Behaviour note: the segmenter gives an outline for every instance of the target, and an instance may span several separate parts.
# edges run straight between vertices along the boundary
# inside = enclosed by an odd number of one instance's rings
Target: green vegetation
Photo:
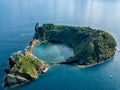
[[[79,27],[67,26],[61,25],[47,24],[43,24],[43,26],[38,28],[36,31],[34,38],[39,39],[45,41],[43,40],[53,41],[57,41],[61,42],[66,43],[72,46],[74,50],[74,55],[73,55],[67,60],[70,61],[76,61],[76,63],[81,64],[90,64],[98,62],[104,61],[112,57],[115,53],[115,48],[117,44],[113,36],[108,33],[104,31],[93,29],[89,27]]]
[[[38,72],[39,74],[40,69],[43,69],[44,63],[43,61],[39,60],[36,58],[24,56],[18,56],[18,60],[16,61],[16,65],[13,66],[15,67],[11,68],[19,72],[20,73],[24,73],[29,75],[33,78],[37,78],[38,76]]]
[[[40,60],[32,55],[28,55],[27,53],[27,55],[20,53],[16,54],[16,56],[15,61],[14,58],[11,56],[9,59],[9,63],[11,67],[9,68],[11,69],[5,69],[6,74],[7,74],[5,78],[4,88],[5,87],[12,87],[21,85],[32,81],[33,80],[34,80],[41,74],[45,72],[43,71],[47,68],[48,70],[48,65],[44,62]],[[12,63],[14,62],[14,66]],[[11,65],[12,64],[12,67]]]

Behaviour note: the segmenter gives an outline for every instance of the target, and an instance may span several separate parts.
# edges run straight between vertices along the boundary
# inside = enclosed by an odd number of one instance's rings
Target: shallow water
[[[37,21],[41,25],[44,23],[48,23],[63,24],[67,25],[84,26],[90,26],[90,27],[104,30],[110,33],[115,37],[117,41],[118,47],[120,47],[120,37],[119,39],[120,33],[120,0],[0,0],[0,72],[0,82],[2,85],[4,75],[3,70],[8,67],[7,58],[13,53],[19,50],[24,50],[24,49],[28,44],[32,38],[34,34],[34,26]],[[74,66],[66,66],[68,65],[58,66],[54,67],[44,75],[43,75],[38,79],[29,84],[16,88],[11,90],[49,90],[82,90],[119,90],[120,88],[120,53],[116,52],[114,59],[106,63],[96,66],[89,68],[84,69],[80,69]],[[0,85],[0,90],[4,90],[3,89]],[[112,75],[113,77],[110,76]]]
[[[34,48],[33,53],[34,55],[43,60],[45,60],[45,62],[49,64],[50,66],[52,62],[58,62],[63,61],[68,58],[73,54],[73,49],[69,46],[65,44],[56,43],[50,42],[46,43],[44,43],[39,45]]]

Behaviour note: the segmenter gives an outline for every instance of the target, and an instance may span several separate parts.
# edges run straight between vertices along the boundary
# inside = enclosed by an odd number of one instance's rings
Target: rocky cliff
[[[59,42],[66,43],[73,47],[74,51],[74,54],[69,58],[65,61],[62,62],[58,62],[63,64],[63,63],[67,64],[76,63],[80,65],[90,65],[90,64],[102,62],[107,60],[114,56],[116,50],[115,48],[117,44],[115,40],[112,35],[107,32],[101,30],[93,29],[89,27],[81,27],[67,26],[61,25],[47,24],[43,24],[43,26],[38,27],[38,24],[37,26],[34,38],[41,41],[47,40],[48,41],[55,41]]]
[[[32,52],[33,47],[36,45],[38,44],[36,43],[40,43],[39,41],[34,39],[34,40],[31,41],[29,47],[24,51],[26,52],[20,53],[22,52],[17,52],[14,57],[14,58],[11,56],[10,55],[9,62],[10,68],[6,69],[5,70],[6,75],[4,81],[4,87],[12,87],[21,85],[32,81],[36,79],[37,77],[38,79],[38,76],[46,72],[48,69],[49,68],[47,64],[33,55]]]

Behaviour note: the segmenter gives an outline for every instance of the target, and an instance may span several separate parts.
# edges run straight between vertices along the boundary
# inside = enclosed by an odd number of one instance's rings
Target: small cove
[[[45,42],[47,43],[43,43],[41,44],[36,46],[33,50],[33,54],[44,61],[50,65],[52,62],[57,62],[62,61],[68,58],[72,55],[73,55],[73,49],[71,47],[66,44],[53,42]]]

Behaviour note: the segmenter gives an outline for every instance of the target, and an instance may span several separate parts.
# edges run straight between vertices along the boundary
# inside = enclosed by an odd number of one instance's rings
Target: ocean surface
[[[73,65],[73,66],[68,65],[50,66],[50,70],[48,72],[41,76],[36,80],[32,82],[21,87],[6,89],[2,88],[3,79],[5,74],[4,73],[4,69],[8,67],[8,57],[15,52],[20,50],[24,50],[28,45],[34,35],[34,26],[37,21],[41,26],[44,23],[65,24],[63,25],[85,26],[89,26],[93,28],[100,29],[108,32],[112,34],[115,38],[117,42],[117,46],[120,47],[120,0],[0,0],[0,90],[120,90],[120,53],[118,52],[117,51],[114,57],[111,61],[95,66],[89,68],[81,69]],[[54,46],[60,49],[61,50],[63,50],[58,47],[64,47],[66,50],[66,54],[62,55],[58,53],[55,53],[61,55],[55,60],[60,60],[66,58],[70,55],[72,54],[72,49],[67,46],[55,44],[53,45],[46,45],[46,48],[50,46]],[[43,48],[44,48],[45,45],[42,46],[37,46],[34,50],[34,54],[35,52],[38,57],[40,57],[37,52],[42,53],[38,51]],[[52,58],[51,60],[45,59],[47,63],[52,63]],[[45,58],[44,55],[42,58]]]

